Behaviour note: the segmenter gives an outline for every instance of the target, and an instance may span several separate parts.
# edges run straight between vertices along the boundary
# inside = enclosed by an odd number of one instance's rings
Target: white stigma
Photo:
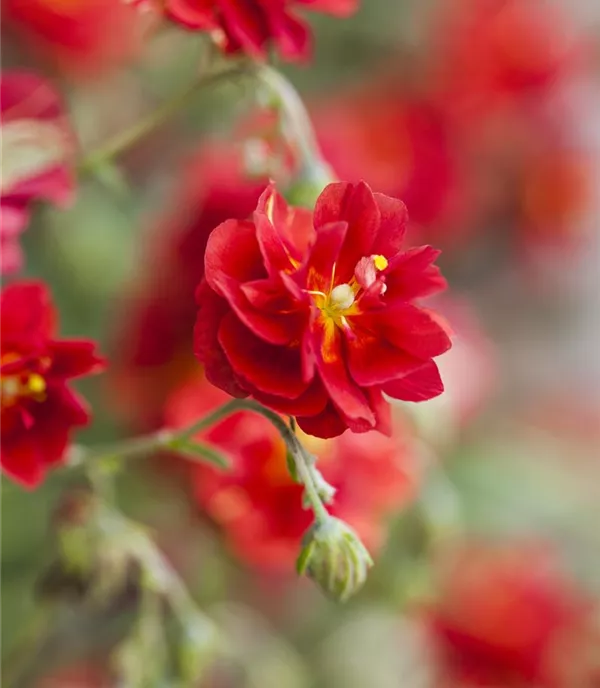
[[[330,300],[333,305],[340,309],[344,310],[350,308],[354,302],[355,296],[353,289],[348,283],[344,283],[337,286],[331,291]]]

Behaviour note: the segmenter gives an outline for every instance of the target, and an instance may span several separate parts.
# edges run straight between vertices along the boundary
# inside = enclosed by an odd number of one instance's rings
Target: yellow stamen
[[[43,377],[38,374],[34,373],[29,376],[26,385],[27,389],[34,395],[43,393],[46,389],[46,383]]]
[[[373,260],[375,267],[378,271],[381,271],[385,270],[388,266],[388,262],[386,258],[382,255],[374,255]]]

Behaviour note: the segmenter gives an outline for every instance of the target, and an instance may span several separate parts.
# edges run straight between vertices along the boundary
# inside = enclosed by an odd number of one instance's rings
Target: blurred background
[[[220,688],[393,688],[598,688],[600,684],[600,167],[600,7],[592,0],[364,0],[355,16],[343,20],[310,14],[315,33],[313,61],[302,67],[274,62],[298,88],[311,115],[324,155],[340,179],[367,181],[373,189],[404,199],[411,219],[408,245],[431,244],[443,250],[439,261],[450,288],[431,304],[447,318],[454,332],[454,348],[440,359],[446,394],[422,405],[398,405],[395,437],[305,441],[322,459],[323,473],[340,490],[334,511],[359,530],[377,562],[365,589],[347,605],[336,605],[294,574],[294,559],[309,516],[299,508],[299,488],[286,477],[284,450],[267,423],[240,414],[207,435],[233,457],[234,471],[227,475],[169,455],[133,461],[115,478],[119,508],[145,525],[202,610],[222,627],[227,647],[198,685]],[[288,150],[282,145],[270,111],[252,79],[239,79],[197,91],[179,111],[113,161],[104,161],[81,174],[73,206],[65,210],[39,205],[23,238],[27,275],[48,281],[59,307],[62,335],[95,337],[111,361],[107,373],[80,386],[94,408],[94,424],[77,438],[83,443],[105,442],[160,427],[184,425],[224,400],[206,384],[191,352],[195,287],[201,276],[207,233],[227,217],[247,217],[269,177],[289,182]],[[154,653],[142,644],[134,645],[135,669],[114,666],[137,596],[121,580],[92,611],[64,575],[53,575],[57,531],[69,517],[62,509],[78,478],[58,471],[34,494],[2,481],[2,652],[10,662],[24,641],[30,658],[21,685],[44,686],[179,685],[136,672]],[[95,1],[92,19],[74,1],[69,29],[23,15],[16,0],[3,4],[3,70],[18,66],[51,78],[64,96],[82,157],[106,143],[189,85],[213,58],[206,37],[163,24],[146,11],[112,15],[112,3]],[[31,625],[43,601],[61,597],[61,618],[27,646]],[[34,0],[37,19],[53,8],[51,0]]]

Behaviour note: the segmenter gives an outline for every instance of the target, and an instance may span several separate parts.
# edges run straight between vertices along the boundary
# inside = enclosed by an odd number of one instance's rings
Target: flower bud
[[[300,574],[306,573],[326,594],[339,601],[346,601],[360,589],[366,581],[368,569],[374,564],[371,557],[355,532],[340,519],[329,517],[325,522],[317,523],[306,532],[303,548],[297,563],[297,569]]]

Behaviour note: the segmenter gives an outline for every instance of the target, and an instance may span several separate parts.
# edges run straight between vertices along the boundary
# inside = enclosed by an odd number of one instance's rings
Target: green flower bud
[[[302,551],[297,562],[297,569],[300,574],[304,574],[313,579],[326,594],[339,601],[345,601],[358,592],[366,581],[368,570],[373,564],[371,557],[357,535],[345,522],[330,516],[325,522],[316,524],[306,533]]]

